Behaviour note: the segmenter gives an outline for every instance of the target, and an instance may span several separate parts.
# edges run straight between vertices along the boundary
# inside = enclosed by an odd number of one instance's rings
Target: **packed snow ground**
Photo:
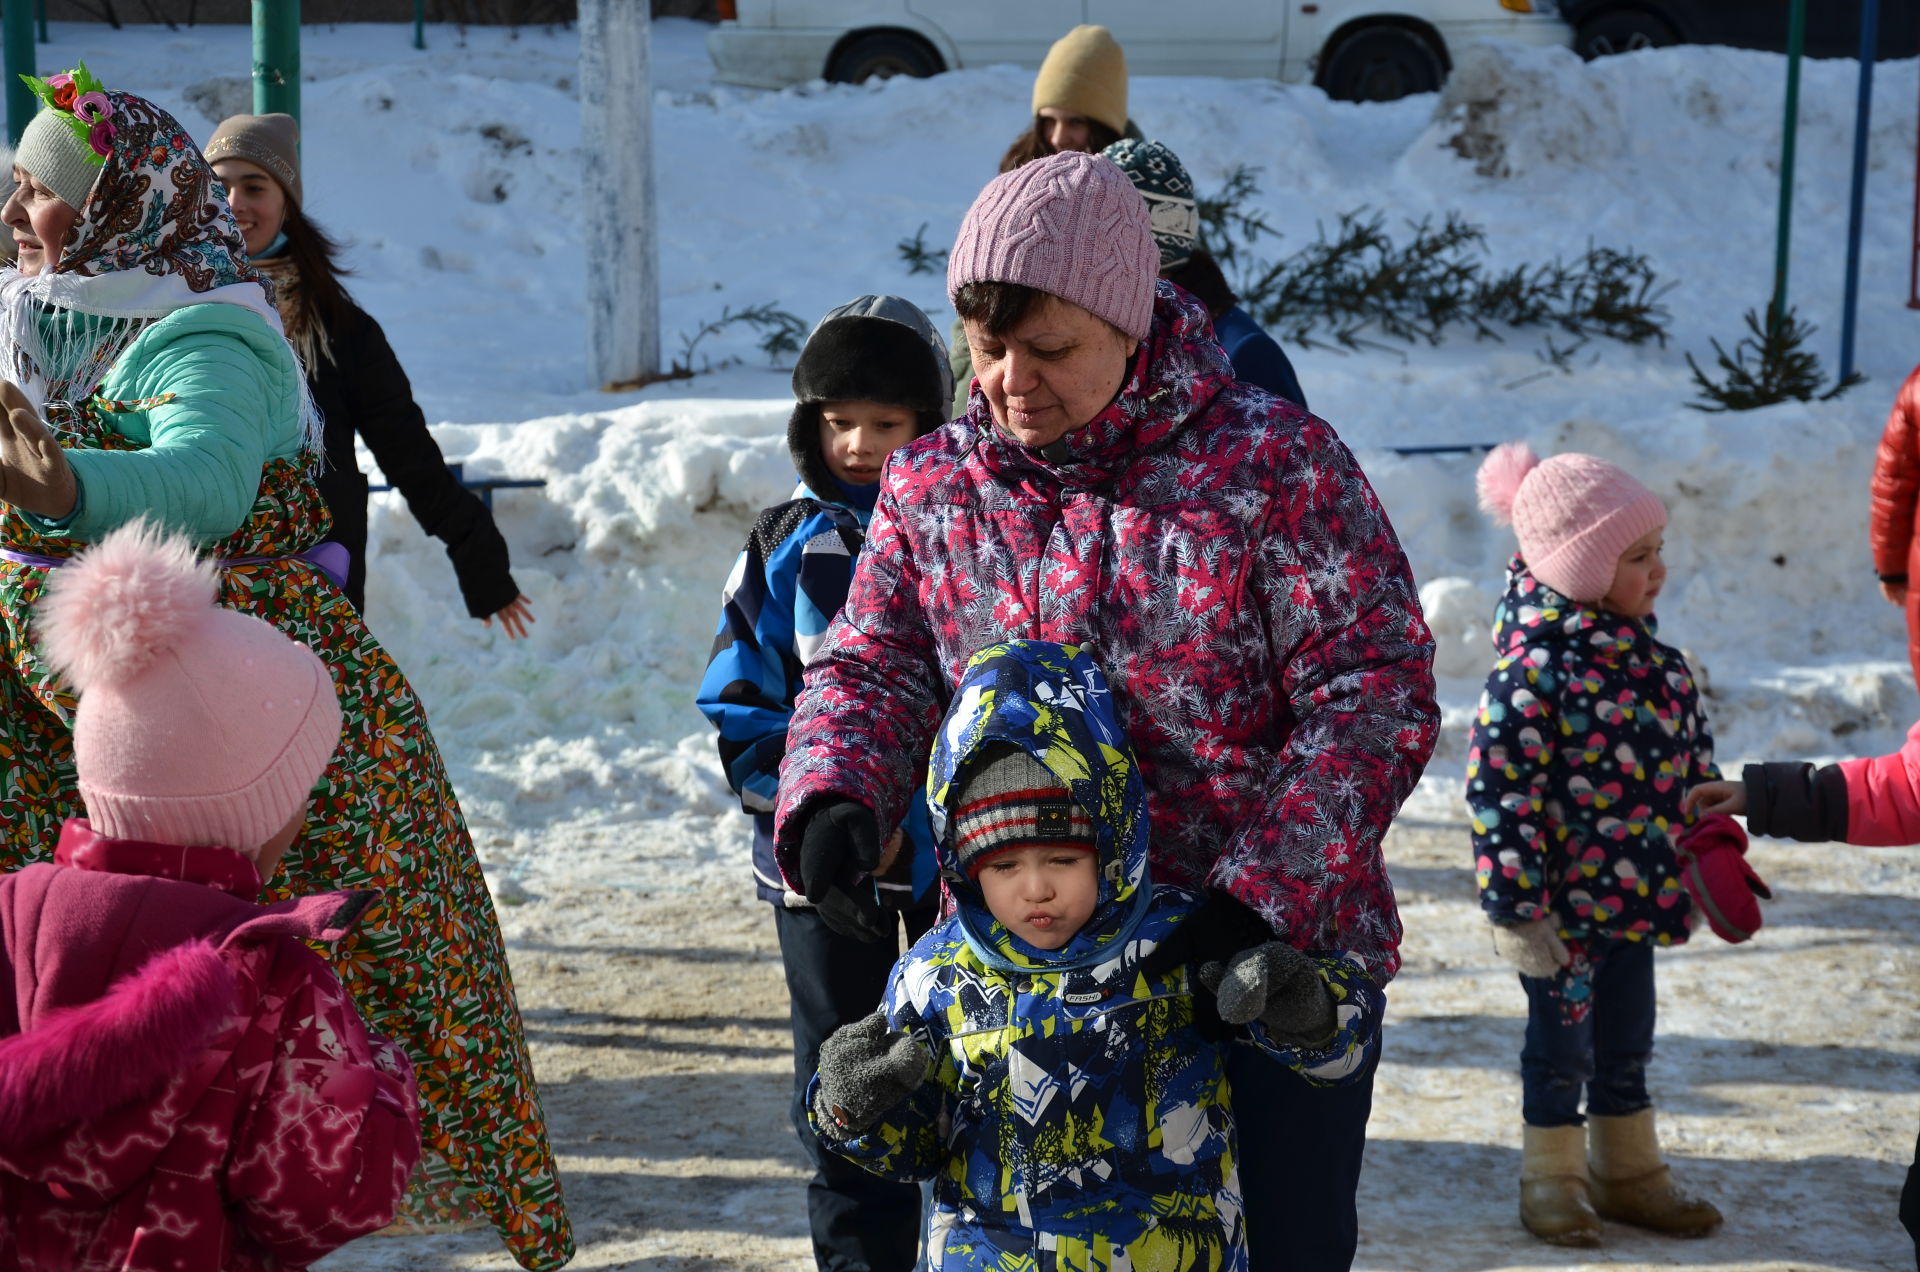
[[[744,832],[691,699],[712,638],[718,588],[756,510],[788,493],[785,380],[738,327],[702,340],[691,361],[715,371],[638,393],[603,396],[586,383],[581,226],[581,154],[570,32],[434,29],[418,54],[403,27],[307,28],[303,104],[308,211],[349,245],[355,294],[386,326],[445,450],[474,473],[546,478],[545,491],[502,491],[496,508],[540,623],[519,645],[464,618],[449,568],[393,495],[375,499],[369,619],[424,696],[500,899],[533,1017],[564,1159],[604,1246],[583,1267],[766,1267],[804,1251],[779,1087],[782,1003],[757,912],[744,911]],[[1446,738],[1390,856],[1410,935],[1369,1157],[1367,1268],[1575,1266],[1516,1235],[1511,1216],[1518,995],[1492,965],[1473,918],[1458,798],[1464,727],[1487,662],[1486,627],[1510,541],[1472,507],[1473,457],[1394,457],[1386,446],[1530,439],[1538,450],[1590,449],[1625,463],[1668,499],[1673,513],[1661,632],[1693,655],[1726,760],[1890,750],[1920,708],[1905,665],[1902,620],[1875,592],[1865,540],[1867,474],[1885,411],[1920,347],[1920,316],[1904,307],[1914,159],[1916,62],[1883,64],[1876,78],[1858,360],[1869,381],[1837,400],[1726,417],[1696,413],[1684,354],[1734,340],[1770,290],[1783,59],[1698,47],[1583,64],[1562,51],[1502,50],[1461,69],[1462,111],[1432,97],[1368,106],[1331,103],[1313,89],[1197,78],[1136,80],[1131,113],[1214,190],[1239,163],[1260,169],[1258,209],[1292,251],[1342,212],[1369,205],[1402,222],[1456,210],[1485,228],[1498,265],[1577,255],[1590,241],[1644,252],[1673,288],[1668,346],[1588,345],[1567,375],[1545,368],[1536,335],[1360,356],[1292,349],[1311,404],[1354,445],[1402,534],[1439,637]],[[1915,1124],[1917,854],[1760,848],[1780,896],[1756,945],[1682,952],[1663,991],[1664,1072],[1685,1154],[1740,1214],[1727,1238],[1694,1247],[1625,1239],[1608,1265],[1879,1269],[1906,1266],[1888,1206]],[[928,245],[943,246],[1026,115],[1030,74],[1010,68],[768,94],[712,86],[698,24],[662,20],[654,40],[663,353],[729,308],[772,303],[807,320],[861,291],[897,291],[947,321],[941,277],[909,273],[894,245],[924,223]],[[1813,61],[1804,68],[1792,280],[1830,377],[1837,357],[1855,66]],[[84,58],[108,83],[148,92],[201,134],[248,103],[248,32],[56,25],[41,68]],[[705,1183],[708,1202],[759,1178],[766,1188],[730,1199],[722,1238],[660,1245],[703,1194],[627,1215],[620,1200],[685,1175]],[[667,986],[718,974],[744,987],[744,1034]],[[681,1156],[653,1142],[690,1091],[715,1126]],[[689,1075],[622,1095],[621,1081],[657,1065]],[[597,1129],[595,1099],[612,1094],[627,1121]],[[1448,144],[1469,127],[1480,168]]]

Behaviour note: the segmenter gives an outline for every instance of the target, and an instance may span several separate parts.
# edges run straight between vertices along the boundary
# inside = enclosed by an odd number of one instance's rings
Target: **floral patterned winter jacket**
[[[865,802],[886,828],[899,824],[933,733],[971,653],[1005,639],[1031,638],[1088,645],[1104,667],[1148,786],[1155,877],[1179,886],[1225,888],[1301,948],[1353,950],[1382,982],[1397,970],[1400,926],[1380,849],[1381,836],[1428,760],[1439,727],[1431,676],[1432,646],[1401,545],[1352,456],[1326,423],[1254,387],[1237,383],[1199,302],[1161,282],[1151,330],[1112,405],[1043,454],[1016,444],[995,426],[977,386],[966,415],[894,454],[847,603],[805,676],[782,767],[776,848],[783,873],[796,879],[798,812],[825,798]]]
[[[391,1221],[421,1148],[414,1078],[404,1050],[367,1031],[336,975],[302,941],[334,942],[353,926],[372,893],[334,893],[260,907],[251,901],[261,885],[251,860],[224,848],[162,846],[98,836],[79,818],[64,829],[56,859],[0,877],[0,1270],[7,1272],[290,1272]]]
[[[1713,743],[1688,664],[1678,650],[1655,639],[1655,619],[1630,620],[1575,603],[1534,579],[1517,555],[1509,567],[1509,587],[1494,620],[1493,639],[1498,656],[1473,724],[1466,774],[1481,906],[1495,922],[1527,921],[1554,913],[1564,937],[1686,942],[1692,904],[1676,862],[1674,842],[1687,834],[1681,799],[1690,785],[1720,777],[1713,761]]]

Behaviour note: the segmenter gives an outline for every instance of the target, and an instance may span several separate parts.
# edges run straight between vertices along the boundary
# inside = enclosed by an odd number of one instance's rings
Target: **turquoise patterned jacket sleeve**
[[[36,528],[92,541],[143,513],[204,543],[226,537],[246,519],[258,492],[262,468],[271,459],[297,456],[302,446],[301,391],[297,367],[283,339],[257,314],[232,304],[208,303],[189,306],[155,322],[136,337],[102,383],[100,396],[126,402],[165,401],[112,415],[112,426],[136,445],[136,449],[69,451],[81,493],[79,509],[63,522],[29,517]]]

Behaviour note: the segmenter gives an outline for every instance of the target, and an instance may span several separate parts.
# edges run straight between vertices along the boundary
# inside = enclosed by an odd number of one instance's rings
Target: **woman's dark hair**
[[[1030,162],[1057,153],[1056,147],[1047,139],[1047,131],[1044,120],[1036,115],[1030,128],[1015,139],[1004,154],[999,167],[1001,173],[1012,171]],[[1089,139],[1087,149],[1091,153],[1098,154],[1110,145],[1119,140],[1121,135],[1103,123],[1088,118]]]
[[[1162,272],[1163,278],[1193,295],[1208,309],[1210,317],[1216,320],[1237,303],[1238,298],[1226,280],[1215,258],[1205,249],[1196,248],[1186,262]]]
[[[330,328],[343,317],[352,302],[340,279],[351,272],[337,262],[340,245],[306,216],[297,205],[288,199],[282,230],[287,239],[287,256],[298,270],[304,301],[323,327]]]
[[[976,322],[993,335],[1002,335],[1014,328],[1045,293],[1035,288],[1011,282],[979,281],[964,284],[954,293],[953,302],[958,317],[965,322]]]

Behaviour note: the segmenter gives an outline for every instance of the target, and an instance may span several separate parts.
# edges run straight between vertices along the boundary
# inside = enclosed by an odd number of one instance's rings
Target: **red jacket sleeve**
[[[1916,368],[1900,388],[1879,445],[1871,487],[1870,539],[1876,573],[1883,575],[1906,574],[1915,525],[1916,500],[1920,497],[1920,368]]]
[[[392,1220],[420,1152],[418,1100],[411,1067],[402,1049],[387,1039],[369,1035],[336,977],[316,956],[302,948],[280,952],[267,982],[257,1023],[276,1029],[276,1045],[258,1096],[237,1129],[224,1189],[249,1235],[288,1267],[302,1267]]]
[[[1902,750],[1890,755],[1844,761],[1839,766],[1845,780],[1848,812],[1847,842],[1867,846],[1902,846],[1920,843],[1920,722],[1910,730]]]

